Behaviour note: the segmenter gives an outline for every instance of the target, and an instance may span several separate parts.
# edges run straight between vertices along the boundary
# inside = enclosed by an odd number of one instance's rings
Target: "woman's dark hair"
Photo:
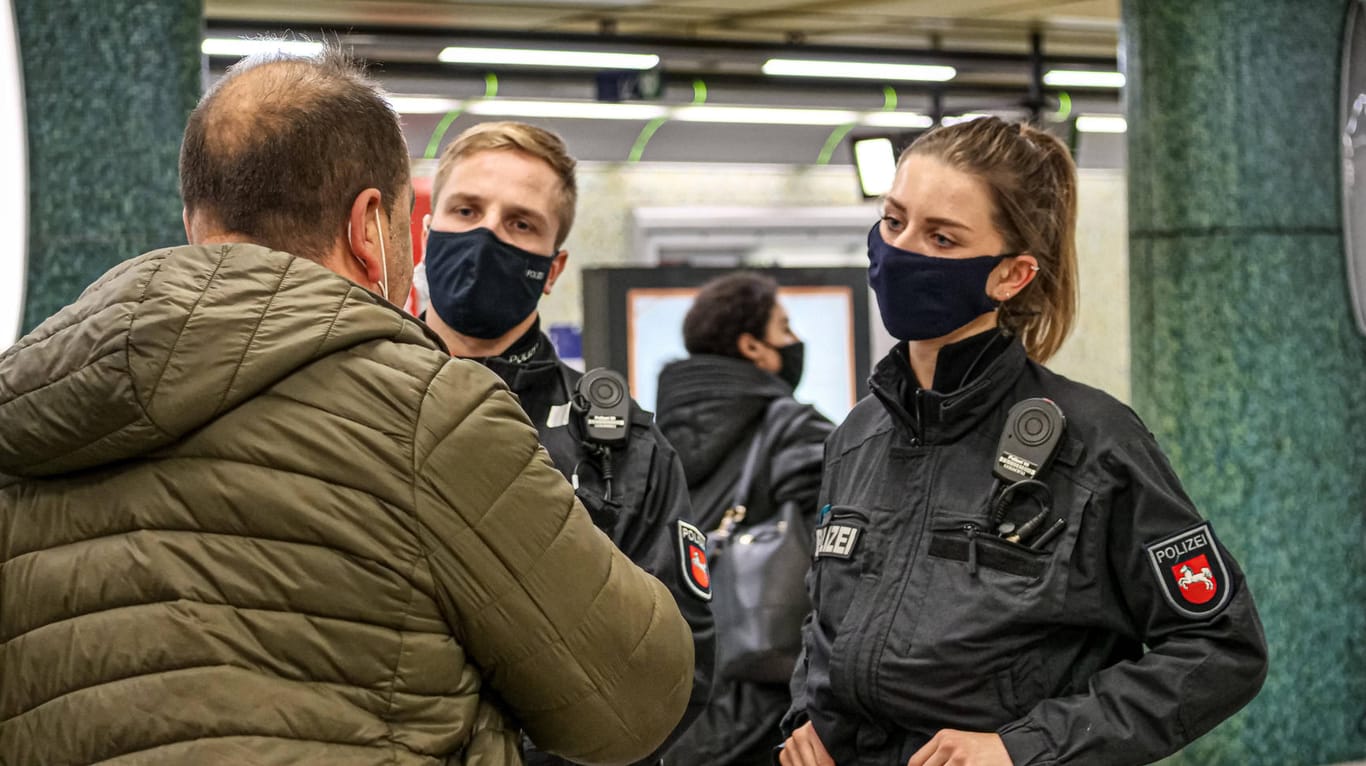
[[[737,272],[708,281],[698,293],[684,320],[683,331],[686,350],[691,354],[708,354],[741,357],[736,340],[743,334],[748,333],[761,340],[766,339],[766,329],[775,305],[778,285],[772,278],[752,272]]]

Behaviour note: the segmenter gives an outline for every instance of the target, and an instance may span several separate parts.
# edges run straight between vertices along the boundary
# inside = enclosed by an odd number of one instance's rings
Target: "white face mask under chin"
[[[381,254],[381,280],[377,285],[379,294],[386,300],[391,300],[388,291],[387,264],[387,254],[385,250],[385,245],[384,234],[378,209],[376,209],[375,214],[379,243]],[[348,221],[347,237],[349,242],[351,235],[351,223]],[[362,267],[366,266],[362,260]]]

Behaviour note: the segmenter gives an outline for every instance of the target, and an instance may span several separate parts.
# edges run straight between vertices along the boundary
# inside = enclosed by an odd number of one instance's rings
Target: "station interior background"
[[[1003,4],[998,0],[817,3],[789,0],[737,4],[707,0],[494,3],[310,1],[289,3],[209,0],[205,38],[226,42],[265,34],[339,40],[370,61],[402,114],[418,178],[431,178],[440,146],[477,121],[506,118],[528,120],[560,133],[581,163],[578,219],[566,246],[573,266],[541,306],[544,324],[577,332],[583,327],[582,268],[666,263],[713,266],[864,266],[866,232],[877,215],[877,201],[864,198],[853,162],[852,140],[882,135],[901,141],[933,121],[987,113],[1018,120],[1034,115],[1073,144],[1081,169],[1082,304],[1078,328],[1053,365],[1063,373],[1129,399],[1128,303],[1124,133],[1084,131],[1090,118],[1123,118],[1119,87],[1031,86],[1036,68],[1051,82],[1056,70],[1117,74],[1119,0]],[[445,63],[438,60],[447,46],[656,54],[661,59],[649,82],[607,87],[616,103],[602,101],[598,69]],[[804,58],[838,62],[917,63],[954,66],[957,75],[943,83],[868,78],[776,77],[762,73],[765,61],[797,51]],[[760,115],[758,123],[661,121],[643,115],[615,118],[612,105],[645,112],[659,106],[685,107],[704,98],[704,105],[860,111],[875,121],[892,113],[900,124],[800,124],[830,117]],[[211,42],[210,77],[218,76],[240,50]],[[892,342],[875,320],[870,327],[871,359],[880,359]],[[543,116],[558,110],[613,116],[600,118]]]
[[[1344,31],[1358,0],[512,0],[501,2],[431,0],[10,0],[22,66],[28,165],[24,246],[0,245],[0,286],[18,286],[22,300],[0,295],[0,348],[10,343],[9,319],[26,333],[123,258],[183,240],[175,165],[186,116],[205,87],[237,58],[205,42],[280,34],[341,42],[372,62],[403,116],[417,177],[429,177],[440,145],[479,120],[519,118],[556,130],[580,160],[580,199],[568,275],[541,308],[546,324],[574,331],[585,325],[583,268],[685,263],[701,266],[861,266],[877,203],[862,194],[851,148],[858,137],[904,139],[934,122],[983,113],[1035,119],[1072,143],[1080,170],[1081,311],[1077,329],[1051,367],[1129,401],[1156,435],[1192,497],[1242,563],[1262,614],[1272,654],[1267,686],[1248,708],[1168,761],[1168,766],[1322,766],[1366,758],[1366,387],[1366,338],[1354,319],[1350,268],[1344,263],[1343,98]],[[657,54],[659,69],[630,78],[574,69],[441,62],[446,47],[500,47]],[[946,82],[770,76],[761,69],[773,57],[954,66],[957,74]],[[1123,73],[1124,86],[1049,84],[1052,69]],[[720,106],[822,110],[719,117],[689,109]],[[890,345],[873,308],[872,358]],[[0,210],[25,205],[0,191]]]

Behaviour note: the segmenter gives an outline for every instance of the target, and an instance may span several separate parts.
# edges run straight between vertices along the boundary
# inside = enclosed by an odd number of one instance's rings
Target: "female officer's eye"
[[[904,226],[902,222],[892,216],[884,215],[881,219],[883,225],[888,231],[895,232],[899,232]]]
[[[953,240],[939,233],[935,233],[931,235],[931,241],[937,246],[941,248],[949,248],[955,246],[956,244]]]

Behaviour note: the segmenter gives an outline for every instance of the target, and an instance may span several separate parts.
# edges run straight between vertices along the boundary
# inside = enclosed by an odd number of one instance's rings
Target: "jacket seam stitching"
[[[34,627],[4,639],[0,644],[9,644],[24,638],[33,632],[63,623],[120,610],[187,602],[212,607],[220,607],[243,612],[260,612],[298,616],[311,619],[360,625],[401,633],[409,633],[436,636],[449,636],[444,632],[412,630],[353,617],[345,617],[304,611],[299,608],[275,608],[231,603],[227,601],[213,602],[200,598],[175,598],[139,601],[106,607],[67,616]],[[355,687],[378,691],[384,691],[379,687]]]
[[[416,597],[417,589],[412,585],[413,574],[416,569],[418,561],[422,556],[420,548],[411,562],[405,578],[409,589],[409,597],[400,622],[399,644],[390,678],[390,687],[386,701],[384,713],[381,718],[386,727],[386,738],[391,744],[391,762],[397,765],[398,761],[400,743],[397,741],[391,718],[399,680],[399,671],[406,649],[406,641],[408,634],[407,626]]]
[[[373,745],[335,740],[326,740],[314,738],[293,737],[280,734],[241,733],[206,736],[197,736],[178,739],[134,750],[124,751],[107,757],[103,757],[98,761],[93,762],[88,766],[95,766],[115,759],[124,758],[186,743],[210,740],[241,739],[264,739],[283,740],[293,742],[318,743],[345,747],[375,749]],[[410,749],[414,754],[425,755]]]
[[[84,691],[145,677],[209,668],[229,667],[242,670],[239,666],[218,662],[202,664],[194,664],[171,668],[164,668],[134,673],[127,675],[73,688],[60,692],[54,696],[13,715],[0,719],[0,725],[4,725],[35,712],[45,706],[70,695]]]
[[[204,287],[197,296],[194,303],[186,314],[183,322],[155,380],[147,394],[147,402],[143,403],[144,414],[148,405],[154,397],[170,365],[170,361],[175,355],[187,329],[204,297],[208,293],[226,258],[227,245],[219,247],[219,256],[213,270],[207,279]],[[139,313],[135,310],[129,317],[129,331],[126,337],[126,343],[131,345],[132,327]],[[150,289],[151,279],[144,289],[143,298],[139,300],[138,305],[145,303],[146,291]],[[148,420],[153,421],[149,414]]]
[[[251,349],[262,325],[270,311],[293,264],[293,259],[287,261],[267,302],[261,310],[250,334],[234,367],[232,376],[224,387],[219,400],[213,411],[220,412],[227,401],[244,364],[247,356]]]
[[[377,565],[396,574],[401,573],[387,561],[367,556],[337,547],[316,542],[268,536],[261,534],[250,534],[226,531],[206,530],[201,528],[187,529],[164,526],[152,528],[135,527],[113,531],[102,534],[24,551],[10,556],[1,563],[13,562],[23,557],[71,546],[120,537],[142,532],[153,534],[187,534],[203,536],[241,538],[323,549],[334,552],[349,558]]]
[[[336,308],[332,311],[332,316],[327,329],[322,338],[320,339],[311,356],[317,357],[330,339],[341,314],[350,295],[350,287],[342,292]]]

